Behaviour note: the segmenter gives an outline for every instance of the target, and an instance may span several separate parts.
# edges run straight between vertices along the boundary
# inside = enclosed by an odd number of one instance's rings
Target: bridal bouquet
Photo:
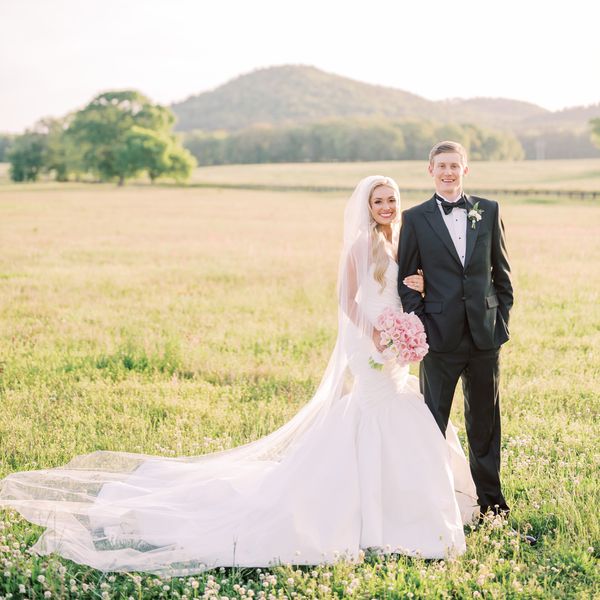
[[[426,341],[426,334],[421,320],[413,313],[407,313],[387,307],[376,320],[375,327],[380,330],[380,342],[385,348],[382,353],[384,360],[394,360],[401,365],[421,361],[428,351],[429,347]],[[382,369],[384,365],[376,362],[371,356],[369,363],[373,368]]]

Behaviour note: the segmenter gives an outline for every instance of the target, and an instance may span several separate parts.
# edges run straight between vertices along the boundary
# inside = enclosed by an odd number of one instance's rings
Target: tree
[[[123,185],[126,179],[146,170],[152,180],[159,176],[172,172],[174,162],[168,157],[184,152],[171,132],[175,119],[171,111],[163,106],[153,104],[146,96],[134,91],[106,92],[96,97],[82,110],[75,114],[66,133],[78,146],[82,155],[82,165],[85,170],[91,172],[104,181],[118,179],[119,185]],[[182,175],[181,166],[186,161],[180,158],[178,164],[178,177]],[[191,160],[191,156],[187,155],[187,163]]]
[[[169,164],[168,168],[161,176],[171,177],[179,182],[187,180],[190,176],[197,164],[193,155],[186,149],[178,145],[172,145],[169,154]]]
[[[134,126],[125,134],[122,143],[117,150],[117,160],[121,167],[125,177],[132,177],[146,170],[152,182],[162,176],[169,176],[179,180],[188,178],[196,163],[191,154],[186,150],[178,146],[174,136],[140,127]]]
[[[67,134],[69,123],[73,116],[68,114],[65,118],[59,119],[46,118],[37,123],[35,128],[37,132],[42,133],[46,135],[46,146],[44,158],[44,170],[49,173],[54,173],[56,180],[61,181],[68,181],[70,174],[78,174],[86,172],[81,159],[80,151],[72,137]]]
[[[8,159],[11,164],[9,172],[12,180],[16,182],[32,181],[36,181],[44,168],[44,163],[47,146],[47,136],[42,133],[34,131],[26,131],[26,133],[19,136],[14,140],[8,152]]]

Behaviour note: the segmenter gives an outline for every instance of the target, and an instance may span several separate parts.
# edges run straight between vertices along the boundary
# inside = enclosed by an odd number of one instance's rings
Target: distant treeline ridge
[[[184,134],[183,144],[195,157],[200,165],[294,162],[339,162],[423,159],[437,141],[444,139],[460,141],[468,150],[470,158],[476,160],[521,160],[525,155],[521,145],[512,133],[487,130],[471,124],[451,125],[440,125],[425,121],[396,122],[368,119],[346,119],[329,120],[305,125],[283,126],[255,126],[236,132],[207,132],[197,131]]]

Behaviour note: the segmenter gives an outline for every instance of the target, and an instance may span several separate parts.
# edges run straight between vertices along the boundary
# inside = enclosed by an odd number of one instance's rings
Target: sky
[[[199,0],[0,0],[0,132],[20,132],[45,116],[60,117],[87,104],[98,93],[111,89],[137,89],[157,102],[168,104],[217,87],[237,76],[259,68],[287,64],[312,65],[323,70],[366,82],[405,90],[432,100],[477,97],[502,97],[528,101],[552,110],[600,102],[600,80],[596,74],[600,57],[600,35],[593,1],[554,2],[550,0]]]

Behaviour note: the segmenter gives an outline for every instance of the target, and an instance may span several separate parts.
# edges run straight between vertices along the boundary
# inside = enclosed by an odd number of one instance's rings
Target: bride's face
[[[371,214],[376,222],[381,225],[389,225],[395,221],[397,214],[397,202],[396,193],[394,189],[386,185],[381,185],[374,189],[369,202]]]

